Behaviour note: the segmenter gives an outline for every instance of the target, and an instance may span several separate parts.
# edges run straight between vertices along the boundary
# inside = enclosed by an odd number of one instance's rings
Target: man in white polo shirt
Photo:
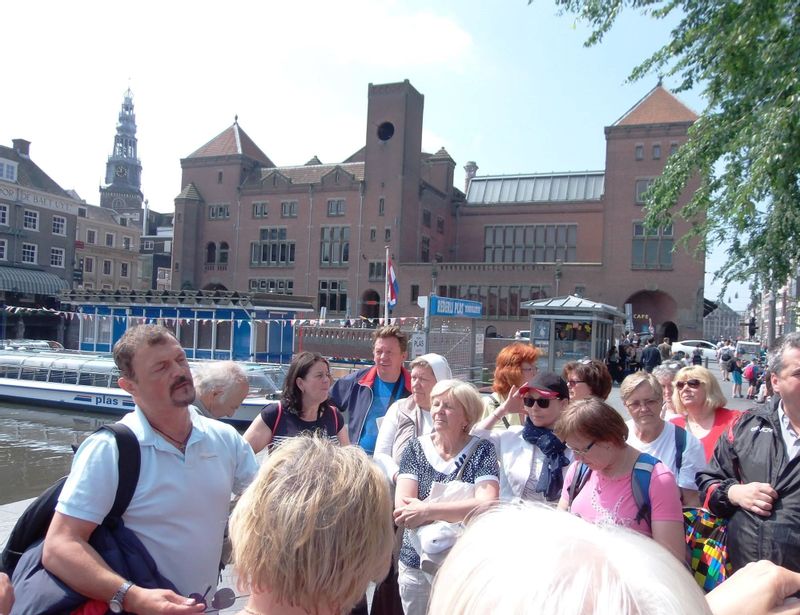
[[[128,330],[114,347],[114,358],[121,375],[118,384],[132,395],[137,407],[121,420],[138,437],[141,453],[141,467],[136,491],[122,518],[126,527],[134,532],[152,556],[161,574],[173,582],[180,593],[140,588],[111,570],[88,543],[89,537],[112,508],[118,481],[118,452],[113,435],[100,432],[87,439],[76,454],[70,475],[62,492],[45,543],[43,561],[46,568],[74,590],[90,598],[108,602],[112,612],[153,613],[202,613],[203,606],[184,596],[215,588],[231,493],[241,493],[256,474],[257,465],[252,449],[232,427],[202,416],[188,407],[196,397],[192,377],[183,348],[167,329],[159,326],[145,325]]]

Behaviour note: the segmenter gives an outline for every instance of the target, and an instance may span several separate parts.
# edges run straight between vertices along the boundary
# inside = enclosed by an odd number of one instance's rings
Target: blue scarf
[[[569,465],[569,459],[563,454],[567,446],[557,438],[551,429],[537,427],[526,417],[522,438],[541,450],[546,458],[535,491],[544,494],[546,500],[550,502],[559,500],[563,486],[563,477],[562,468]]]

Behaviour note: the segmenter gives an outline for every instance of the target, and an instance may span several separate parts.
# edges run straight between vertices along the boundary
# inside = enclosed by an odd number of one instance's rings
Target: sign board
[[[426,354],[426,340],[424,332],[414,332],[410,341],[410,359],[412,360],[419,356]]]
[[[485,333],[475,333],[475,355],[483,355],[484,351],[484,341]]]
[[[634,331],[632,304],[629,303],[624,304],[624,309],[626,316],[626,331]]]
[[[430,316],[444,316],[470,318],[480,318],[482,315],[482,303],[475,301],[441,297],[435,295],[431,295],[430,300]]]

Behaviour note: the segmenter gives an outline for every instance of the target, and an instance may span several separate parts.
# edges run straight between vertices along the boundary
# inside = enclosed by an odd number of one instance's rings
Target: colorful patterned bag
[[[715,516],[705,508],[697,507],[685,507],[683,512],[684,518],[685,539],[687,546],[687,560],[696,581],[701,588],[707,592],[715,588],[732,574],[732,567],[728,561],[727,538],[727,519]]]

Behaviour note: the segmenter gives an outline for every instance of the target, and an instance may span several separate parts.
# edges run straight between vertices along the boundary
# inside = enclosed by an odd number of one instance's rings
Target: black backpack
[[[20,558],[27,549],[45,537],[54,514],[58,499],[67,477],[63,477],[48,488],[31,503],[17,520],[0,555],[0,570],[11,577]],[[111,510],[104,520],[103,525],[114,527],[129,505],[138,482],[141,457],[139,443],[131,429],[119,422],[102,426],[98,431],[105,429],[114,434],[119,452],[118,468],[119,478],[115,499]]]

